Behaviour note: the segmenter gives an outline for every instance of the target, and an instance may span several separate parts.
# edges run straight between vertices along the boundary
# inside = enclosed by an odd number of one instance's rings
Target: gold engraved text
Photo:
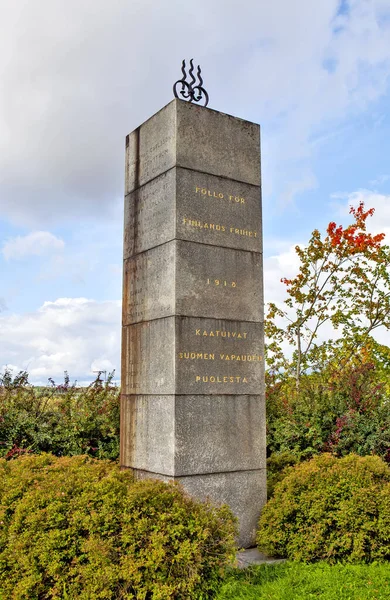
[[[230,233],[236,235],[257,238],[257,231],[238,228],[232,226],[228,226],[221,224],[210,223],[191,218],[183,217],[183,225],[200,229],[207,229],[213,231],[217,231]]]
[[[183,224],[186,224],[190,226],[199,228],[204,229],[208,229],[216,231],[220,231],[225,232],[226,230],[225,226],[218,224],[202,222],[201,221],[189,219],[184,217],[183,220]]]
[[[214,353],[210,353],[188,352],[179,352],[179,359],[203,360],[214,360],[215,356]]]
[[[228,201],[239,204],[245,204],[245,198],[240,196],[230,195],[225,195],[221,192],[219,192],[196,186],[195,189],[195,193],[205,197],[230,200]]]
[[[247,339],[247,332],[241,332],[243,333],[233,331],[215,330],[207,330],[195,329],[195,335],[205,337],[219,337],[226,338],[243,339]]]
[[[220,358],[221,360],[230,361],[240,361],[247,362],[262,361],[262,356],[258,355],[251,355],[247,354],[247,355],[243,354],[239,355],[229,354],[220,354]]]
[[[252,362],[262,362],[262,356],[255,354],[252,355],[248,354],[224,354],[219,354],[219,359],[223,361],[229,361]],[[215,353],[189,352],[179,352],[178,355],[179,359],[196,360],[215,360]]]
[[[200,383],[248,383],[248,379],[246,377],[236,376],[205,376],[195,375],[195,382]]]
[[[225,287],[229,287],[233,288],[237,287],[237,283],[234,281],[229,281],[222,279],[209,279],[208,277],[207,281],[207,285],[211,285]]]
[[[257,238],[257,233],[258,232],[249,230],[231,227],[229,229],[230,233],[231,233],[242,236],[252,237]]]

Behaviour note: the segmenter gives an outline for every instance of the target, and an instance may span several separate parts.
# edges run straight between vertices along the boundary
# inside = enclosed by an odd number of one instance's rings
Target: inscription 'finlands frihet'
[[[183,224],[192,227],[200,229],[206,229],[212,231],[217,231],[229,233],[236,235],[257,238],[257,231],[250,230],[242,228],[238,228],[233,226],[229,226],[221,224],[210,223],[191,218],[183,217]]]

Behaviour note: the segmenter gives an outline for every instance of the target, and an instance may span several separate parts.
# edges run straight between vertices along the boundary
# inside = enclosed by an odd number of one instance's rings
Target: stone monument
[[[121,421],[121,467],[132,469],[137,477],[180,481],[192,496],[229,504],[239,519],[239,546],[253,546],[259,513],[266,500],[264,370],[263,359],[263,303],[260,158],[260,130],[256,124],[178,99],[174,100],[125,138],[126,140]]]

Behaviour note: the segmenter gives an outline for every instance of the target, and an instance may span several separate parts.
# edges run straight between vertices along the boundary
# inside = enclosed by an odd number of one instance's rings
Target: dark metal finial
[[[199,64],[197,68],[197,80],[193,74],[194,70],[193,59],[191,59],[188,74],[191,78],[190,82],[187,81],[186,65],[185,60],[183,60],[181,69],[183,76],[180,80],[176,81],[173,87],[174,97],[179,98],[179,94],[184,99],[191,103],[192,102],[198,102],[203,101],[205,108],[208,104],[209,100],[208,92],[203,88],[203,80],[201,76],[201,69]],[[181,86],[181,89],[178,93],[178,87]],[[197,85],[194,84],[198,81]]]

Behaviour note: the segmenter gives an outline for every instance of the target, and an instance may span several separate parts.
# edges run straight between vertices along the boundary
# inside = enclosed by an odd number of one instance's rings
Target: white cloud
[[[65,245],[64,241],[47,231],[36,231],[30,233],[25,236],[19,236],[9,239],[3,244],[2,253],[6,260],[13,259],[19,260],[33,255],[37,256],[62,251]]]
[[[390,175],[384,174],[383,174],[374,179],[369,182],[370,186],[377,187],[381,186],[382,185],[389,180],[390,180]]]
[[[294,190],[294,181],[303,181],[312,168],[313,142],[345,120],[363,111],[387,90],[390,67],[390,7],[387,0],[352,0],[347,14],[336,17],[340,0],[307,0],[262,2],[248,0],[243,7],[239,1],[199,0],[194,4],[169,0],[161,3],[148,0],[82,0],[40,0],[39,6],[27,0],[6,0],[2,12],[3,31],[0,37],[0,77],[2,84],[0,103],[0,213],[17,223],[45,223],[95,214],[110,214],[123,192],[123,151],[125,135],[171,99],[171,86],[180,74],[181,58],[194,56],[201,64],[212,107],[261,122],[264,126],[264,154],[265,192],[271,189],[281,198],[302,192],[300,185]]]
[[[366,222],[368,231],[374,234],[381,233],[386,233],[385,243],[390,245],[390,194],[381,194],[374,190],[360,189],[359,190],[345,193],[341,192],[334,193],[331,197],[335,200],[343,200],[343,202],[334,203],[334,207],[340,216],[345,220],[349,212],[351,206],[357,207],[361,201],[365,204],[365,209],[375,208],[374,216],[368,218]]]
[[[292,202],[296,196],[303,192],[315,189],[318,185],[317,181],[315,177],[312,173],[302,174],[302,178],[296,181],[294,180],[289,182],[282,193],[280,199],[283,204],[288,204]]]
[[[37,311],[20,315],[0,316],[0,366],[13,365],[14,370],[25,369],[29,372],[31,381],[35,383],[46,383],[49,376],[60,381],[66,369],[72,379],[85,380],[88,375],[93,378],[93,370],[110,370],[116,367],[118,374],[120,369],[120,359],[121,305],[120,301],[100,302],[83,298],[60,298],[53,302],[45,302]]]
[[[292,278],[297,275],[299,268],[300,262],[295,250],[295,245],[290,246],[288,250],[279,253],[264,259],[264,293],[266,306],[270,302],[281,304],[286,297],[286,285],[281,282],[281,277]]]

